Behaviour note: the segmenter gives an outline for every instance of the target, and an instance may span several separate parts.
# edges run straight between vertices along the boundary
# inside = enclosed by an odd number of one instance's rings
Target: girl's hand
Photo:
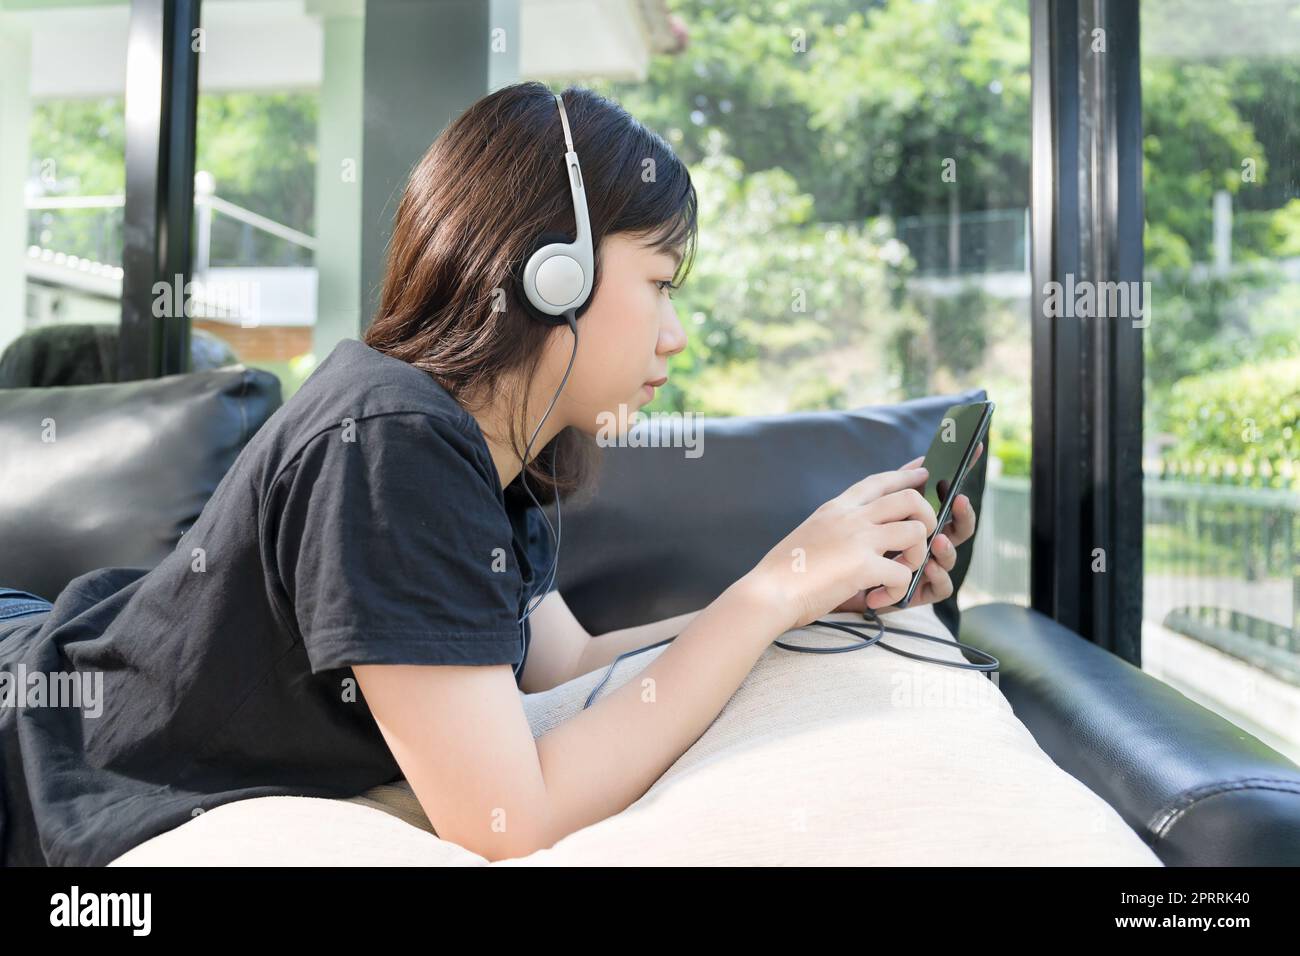
[[[866,590],[879,586],[896,601],[903,596],[924,553],[925,542],[936,527],[936,512],[917,488],[925,483],[927,473],[922,467],[870,475],[823,504],[769,552],[750,573],[762,581],[760,586],[777,596],[777,606],[787,610],[786,630],[804,626]]]
[[[976,523],[976,515],[968,497],[960,493],[953,503],[949,520],[935,537],[930,558],[926,564],[922,580],[908,607],[940,602],[952,595],[953,587],[949,573],[955,567],[956,549],[973,535]],[[835,608],[835,612],[863,612],[868,607],[882,614],[899,609],[884,605],[896,603],[899,598],[888,595],[883,589],[872,589],[870,594],[865,590],[856,594]],[[980,442],[972,459],[972,468],[984,449],[984,443]],[[924,460],[922,456],[904,465],[902,470],[914,468]],[[943,494],[942,482],[939,493]]]

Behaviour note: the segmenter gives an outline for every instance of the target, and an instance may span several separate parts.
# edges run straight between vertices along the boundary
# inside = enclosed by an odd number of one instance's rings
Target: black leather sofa
[[[636,426],[646,447],[605,447],[596,493],[565,502],[557,585],[583,625],[596,634],[703,607],[821,503],[867,473],[893,468],[924,452],[947,406],[984,397],[979,390],[870,409],[703,421],[703,454],[691,457],[664,432],[688,425],[661,418]],[[1038,742],[1057,763],[1109,802],[1168,865],[1295,865],[1300,863],[1300,768],[1253,737],[1156,680],[1034,611],[998,603],[958,614],[955,597],[935,611],[962,639],[1000,658],[999,686]],[[279,382],[269,373],[238,365],[154,380],[85,386],[0,390],[0,583],[52,599],[72,577],[101,566],[153,567],[194,521],[239,451],[280,404]],[[985,455],[966,489],[978,508],[984,485]],[[961,547],[953,581],[959,587],[970,561],[971,541]],[[53,421],[57,441],[44,440]]]
[[[999,602],[966,610],[960,639],[995,655],[1000,661],[999,687],[1044,751],[1063,768],[1111,804],[1167,865],[1218,866],[1300,866],[1300,769],[1284,755],[1150,675],[1033,610]]]
[[[71,579],[102,566],[154,568],[195,520],[242,448],[281,403],[280,381],[269,372],[237,366],[131,382],[0,390],[0,523],[0,583],[52,600]]]

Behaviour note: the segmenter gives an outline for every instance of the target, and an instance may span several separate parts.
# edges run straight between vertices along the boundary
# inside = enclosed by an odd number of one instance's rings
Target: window
[[[76,357],[84,381],[100,381],[99,374],[115,369],[122,274],[122,232],[125,173],[124,93],[129,5],[123,1],[76,10],[34,7],[0,16],[0,223],[0,351],[8,350],[3,387],[64,383],[71,361],[54,368],[41,357],[53,352]]]
[[[253,4],[231,0],[204,0],[197,114],[193,282],[198,294],[191,326],[195,336],[210,336],[242,362],[277,374],[286,400],[339,340],[360,334],[360,248],[367,231],[361,225],[361,167],[364,4],[309,5]]]
[[[1197,0],[1145,0],[1142,9],[1142,75],[1146,176],[1145,278],[1151,283],[1151,317],[1146,330],[1144,452],[1145,487],[1143,667],[1295,760],[1300,758],[1300,412],[1300,39],[1300,2],[1201,2]]]
[[[1025,0],[936,0],[928,3],[790,2],[779,5],[674,0],[668,4],[685,44],[651,58],[644,72],[629,78],[575,76],[564,80],[590,86],[617,100],[664,137],[690,166],[701,200],[699,249],[691,276],[674,298],[691,341],[648,410],[734,415],[858,407],[983,386],[996,404],[988,477],[972,565],[958,598],[963,606],[990,600],[1028,601],[1029,564],[1030,288],[1027,241],[1030,155],[1029,18]]]

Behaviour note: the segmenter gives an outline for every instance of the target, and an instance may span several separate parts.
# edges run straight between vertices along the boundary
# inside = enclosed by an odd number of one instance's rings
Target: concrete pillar
[[[363,232],[361,213],[363,172],[362,168],[363,64],[365,29],[365,0],[309,0],[306,11],[320,17],[322,30],[322,68],[319,94],[318,151],[315,191],[316,224],[317,314],[312,340],[313,353],[318,361],[326,357],[341,338],[356,338],[360,323],[358,310]]]
[[[419,3],[408,0],[368,0],[366,7],[365,66],[364,168],[362,218],[362,287],[360,291],[361,329],[368,325],[379,303],[388,240],[393,219],[410,171],[444,127],[471,104],[493,90],[518,80],[519,0],[439,0]]]

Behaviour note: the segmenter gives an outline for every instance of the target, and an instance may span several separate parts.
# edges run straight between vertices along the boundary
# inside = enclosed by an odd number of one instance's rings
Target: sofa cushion
[[[576,832],[527,857],[488,864],[483,857],[434,836],[404,780],[346,800],[267,796],[220,806],[119,856],[111,865],[449,865],[1087,865],[1160,866],[1158,858],[1103,800],[1052,762],[1013,713],[994,682],[978,672],[915,661],[878,647],[836,655],[805,654],[769,647],[710,727],[639,800],[620,813]],[[606,673],[602,668],[541,693],[520,695],[535,737],[574,716]],[[922,605],[885,615],[895,625],[950,639],[931,607]],[[913,637],[887,634],[884,643],[912,653],[960,661],[958,649]],[[665,646],[620,661],[597,699],[635,677]],[[782,642],[833,646],[852,639],[826,628],[804,628],[787,633]],[[833,614],[827,619],[853,621],[854,614]]]
[[[270,372],[238,366],[120,383],[0,390],[0,533],[0,582],[54,600],[70,579],[102,567],[153,567],[169,553],[193,522],[244,445],[280,404],[280,383]]]
[[[1162,679],[1030,608],[995,602],[970,609],[963,637],[998,657],[1004,668],[1000,687],[1028,729],[1055,761],[1106,799],[1169,866],[1295,866],[1300,864],[1300,769],[1294,761]],[[1206,645],[1189,661],[1220,653]]]
[[[946,410],[952,405],[985,400],[984,390],[975,390],[847,411],[824,411],[729,418],[648,416],[629,431],[626,441],[601,447],[599,483],[587,495],[562,502],[563,536],[556,576],[558,589],[585,629],[596,634],[664,619],[707,605],[823,503],[867,475],[896,468],[926,452]],[[959,546],[952,578],[955,592],[935,610],[953,632],[959,629],[957,595],[969,565],[975,538]],[[963,488],[979,513],[988,455],[982,454]],[[553,526],[558,527],[555,505],[544,508]],[[686,447],[696,435],[703,437],[694,448]]]
[[[198,814],[176,829],[156,836],[107,864],[111,867],[162,866],[482,866],[488,861],[462,847],[411,826],[393,814],[363,804],[345,800],[292,796],[267,796],[232,802]]]

